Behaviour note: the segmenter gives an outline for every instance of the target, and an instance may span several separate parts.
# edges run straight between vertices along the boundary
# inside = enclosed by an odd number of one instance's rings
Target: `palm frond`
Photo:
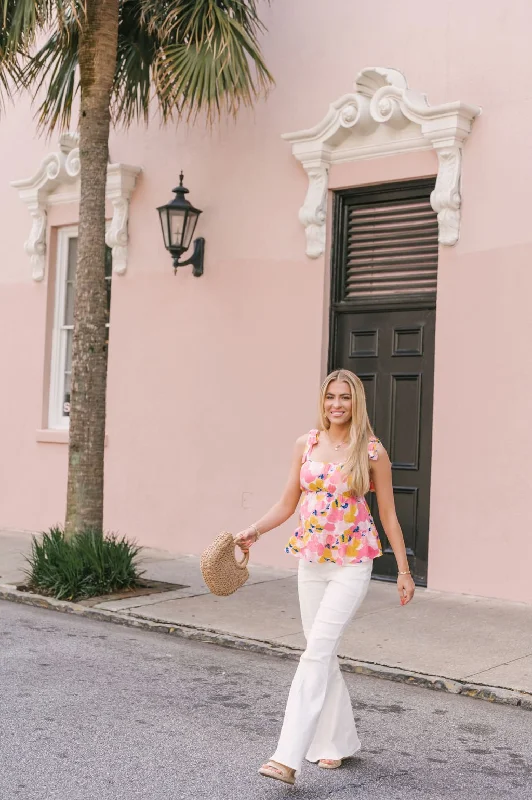
[[[52,132],[57,128],[68,129],[70,125],[74,101],[79,91],[79,80],[77,71],[78,61],[79,27],[73,19],[69,27],[53,31],[48,39],[36,54],[27,59],[21,73],[21,84],[31,89],[33,95],[37,98],[44,97],[37,110],[38,127]]]
[[[41,126],[52,122],[52,130],[60,119],[69,124],[72,101],[69,96],[74,90],[67,84],[73,80],[67,77],[73,49],[77,49],[79,31],[86,14],[86,0],[0,0],[1,25],[0,34],[0,106],[4,107],[4,97],[12,98],[16,90],[29,87],[33,82],[37,84],[31,88],[36,92],[49,85],[49,91],[39,110],[39,122]],[[32,54],[39,36],[45,31],[50,37],[36,55]],[[75,41],[70,40],[73,34]]]
[[[155,0],[142,0],[143,18],[149,30],[157,31],[161,41],[153,66],[155,91],[164,117],[171,116],[174,111],[193,119],[203,111],[211,121],[225,111],[235,114],[241,105],[250,105],[272,85],[273,79],[266,66],[261,53],[259,39],[265,28],[258,17],[257,0],[166,0],[162,3]]]
[[[0,31],[0,110],[4,111],[6,99],[12,99],[14,90],[19,81],[20,68],[17,58],[9,54],[7,42],[7,34],[3,27]]]
[[[144,22],[142,4],[142,0],[125,0],[121,3],[119,24],[117,62],[112,103],[112,116],[115,124],[121,121],[127,128],[135,119],[143,119],[147,124],[152,92],[152,69],[160,43],[156,29],[150,29]]]
[[[151,101],[154,96],[164,121],[176,116],[192,118],[204,112],[210,121],[226,112],[234,115],[241,105],[250,105],[274,83],[262,57],[259,40],[264,28],[258,16],[258,0],[121,0],[119,26],[117,62],[111,109],[114,124],[129,125],[137,119],[148,120]],[[0,104],[10,93],[13,85],[29,89],[39,103],[37,113],[40,128],[66,128],[70,125],[74,101],[79,91],[78,48],[88,0],[0,0],[4,20],[0,32]],[[35,51],[37,36],[46,33],[44,44]]]
[[[3,111],[5,104],[5,98],[12,98],[20,79],[20,54],[26,52],[44,16],[38,2],[28,0],[24,2],[20,0],[0,0],[0,98],[0,107]]]
[[[69,25],[72,20],[76,20],[79,27],[82,23],[86,13],[86,0],[0,0],[0,5],[2,16],[2,29],[6,34],[7,52],[14,53],[27,52],[29,47],[33,44],[38,33],[49,26],[62,28]]]
[[[142,0],[144,22],[157,29],[162,37],[168,38],[172,36],[179,38],[183,41],[195,39],[197,43],[205,41],[214,30],[220,15],[234,20],[243,27],[251,35],[255,35],[266,30],[259,17],[257,0]]]

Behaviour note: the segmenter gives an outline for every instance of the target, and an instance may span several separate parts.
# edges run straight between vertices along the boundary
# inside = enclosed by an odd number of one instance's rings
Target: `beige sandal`
[[[291,785],[295,785],[295,770],[279,763],[275,761],[270,760],[258,770],[260,775],[284,782]]]
[[[318,762],[318,766],[325,769],[336,769],[342,766],[342,759],[336,759],[338,760],[330,759],[320,759]]]

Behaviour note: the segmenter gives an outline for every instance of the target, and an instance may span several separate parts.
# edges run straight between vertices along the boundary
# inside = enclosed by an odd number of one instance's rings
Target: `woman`
[[[258,770],[263,776],[293,784],[304,758],[328,769],[340,767],[343,760],[353,755],[360,747],[348,691],[339,668],[337,653],[342,634],[367,594],[374,559],[382,554],[381,544],[364,496],[370,489],[376,492],[380,517],[397,561],[399,600],[403,606],[413,598],[415,588],[408,565],[402,532],[395,512],[390,462],[385,449],[374,435],[367,414],[363,384],[357,376],[345,369],[331,372],[322,385],[320,401],[320,428],[300,437],[296,442],[289,478],[281,498],[262,518],[234,538],[236,543],[245,553],[260,536],[285,522],[294,512],[301,498],[300,524],[285,550],[299,558],[298,587],[303,627],[307,644],[291,686],[279,742],[273,757]]]

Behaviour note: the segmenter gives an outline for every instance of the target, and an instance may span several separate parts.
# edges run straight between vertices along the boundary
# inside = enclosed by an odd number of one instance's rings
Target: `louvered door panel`
[[[341,249],[341,280],[337,300],[362,306],[400,303],[411,298],[420,303],[434,303],[436,298],[438,251],[438,228],[437,217],[430,204],[430,192],[434,185],[434,181],[424,181],[411,185],[397,184],[383,192],[372,187],[347,195],[340,195],[342,234],[338,243]]]

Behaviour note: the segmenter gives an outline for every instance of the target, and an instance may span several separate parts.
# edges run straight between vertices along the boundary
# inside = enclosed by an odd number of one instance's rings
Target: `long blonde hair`
[[[352,405],[352,412],[347,455],[343,470],[348,474],[348,483],[354,494],[358,497],[365,495],[370,489],[370,470],[368,454],[368,447],[369,439],[374,436],[367,412],[364,387],[362,381],[353,373],[347,370],[340,369],[332,372],[325,378],[320,390],[319,422],[321,430],[328,431],[330,427],[330,422],[326,416],[324,407],[325,399],[330,383],[334,381],[346,382],[350,386]]]

